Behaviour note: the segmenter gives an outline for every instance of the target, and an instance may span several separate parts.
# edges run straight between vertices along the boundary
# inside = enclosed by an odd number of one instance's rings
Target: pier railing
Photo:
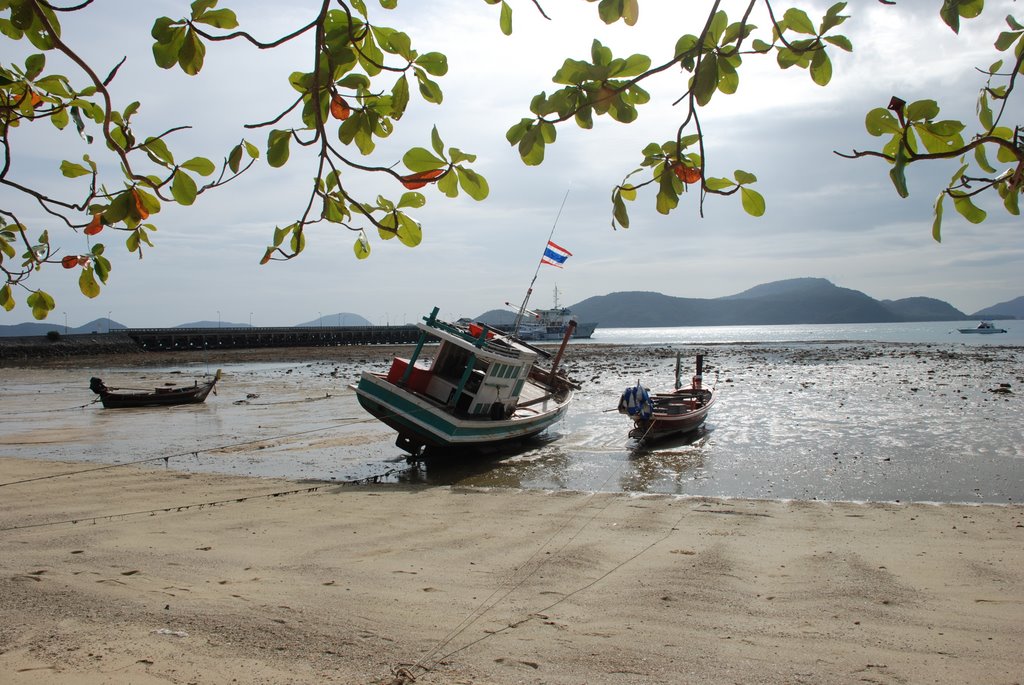
[[[397,326],[332,326],[314,327],[170,328],[139,328],[117,329],[113,331],[130,337],[145,350],[158,351],[207,349],[232,349],[286,347],[303,347],[390,344],[414,344],[418,337],[418,329],[412,325]]]

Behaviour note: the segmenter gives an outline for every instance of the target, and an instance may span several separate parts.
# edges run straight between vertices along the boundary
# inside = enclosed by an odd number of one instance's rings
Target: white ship
[[[569,321],[574,318],[570,309],[558,305],[558,290],[556,285],[554,292],[554,307],[550,309],[524,310],[517,337],[523,340],[531,341],[544,340],[561,340]],[[573,338],[582,339],[590,338],[598,326],[597,322],[583,322],[577,321],[576,328]]]

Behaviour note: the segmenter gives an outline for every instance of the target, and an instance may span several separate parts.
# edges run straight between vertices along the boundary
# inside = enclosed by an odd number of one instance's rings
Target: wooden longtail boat
[[[427,448],[469,447],[476,448],[536,436],[563,417],[578,385],[558,368],[573,328],[569,327],[553,360],[547,366],[540,361],[550,354],[514,337],[478,324],[463,325],[448,323],[437,318],[438,309],[434,308],[431,314],[418,324],[420,338],[410,359],[395,357],[386,373],[364,371],[356,384],[352,385],[361,407],[399,433],[395,444],[416,458]],[[428,343],[438,345],[430,362],[422,358]]]
[[[219,368],[213,378],[200,384],[197,380],[193,386],[156,388],[151,391],[111,388],[107,387],[101,379],[94,377],[90,379],[90,389],[100,396],[100,400],[105,408],[123,408],[169,406],[204,402],[222,375]]]
[[[701,426],[715,402],[713,390],[702,387],[703,365],[703,355],[696,355],[696,371],[690,387],[682,388],[680,380],[680,359],[677,355],[675,388],[671,391],[652,393],[639,382],[623,392],[618,407],[619,412],[630,417],[634,424],[628,437],[647,442],[671,435],[690,432]]]

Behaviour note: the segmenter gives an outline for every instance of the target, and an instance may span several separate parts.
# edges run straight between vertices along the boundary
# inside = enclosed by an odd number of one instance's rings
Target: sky
[[[372,256],[356,260],[352,233],[324,223],[308,230],[306,251],[294,260],[258,265],[275,227],[288,225],[302,212],[315,167],[297,153],[282,170],[262,165],[186,208],[167,206],[152,218],[159,228],[142,261],[126,251],[121,235],[101,234],[114,267],[100,297],[88,299],[78,291],[76,273],[52,266],[29,282],[56,297],[53,323],[78,326],[104,316],[130,327],[161,327],[202,320],[263,326],[289,326],[351,312],[378,324],[413,323],[436,306],[449,320],[519,304],[536,274],[531,307],[567,306],[594,296],[641,290],[688,298],[725,297],[766,282],[807,276],[823,278],[881,300],[929,295],[968,313],[1024,294],[1024,235],[1020,221],[989,201],[987,222],[970,225],[947,204],[941,245],[931,239],[932,204],[956,168],[955,160],[909,169],[910,198],[900,200],[888,178],[888,165],[877,159],[846,160],[833,153],[879,147],[863,126],[866,112],[891,100],[938,99],[942,118],[970,120],[983,79],[976,70],[1002,57],[991,44],[1018,6],[1010,0],[989,2],[981,19],[963,22],[959,38],[938,18],[939,2],[851,3],[841,32],[854,42],[854,53],[831,50],[834,72],[830,86],[816,87],[805,70],[779,70],[773,59],[746,57],[737,95],[717,94],[702,114],[709,176],[731,176],[735,168],[754,173],[768,210],[758,219],[744,214],[737,198],[708,197],[701,216],[697,193],[687,193],[670,216],[657,214],[650,193],[630,204],[631,228],[612,229],[610,195],[614,186],[639,165],[643,146],[673,138],[684,111],[673,104],[685,87],[685,76],[673,70],[645,86],[653,97],[629,126],[598,118],[592,131],[562,124],[542,166],[527,167],[504,138],[506,130],[526,114],[533,95],[556,88],[550,80],[565,58],[588,59],[595,36],[620,56],[646,52],[656,64],[667,60],[679,35],[699,32],[709,2],[641,2],[637,26],[606,26],[597,19],[597,4],[580,0],[541,1],[551,20],[539,16],[531,0],[512,0],[515,33],[507,38],[499,32],[497,8],[478,0],[402,0],[393,12],[369,2],[372,21],[406,30],[419,52],[441,51],[449,60],[441,107],[416,101],[391,138],[379,144],[374,164],[394,164],[410,146],[427,146],[434,125],[447,145],[478,155],[472,167],[488,179],[488,200],[450,199],[426,187],[427,205],[413,214],[423,227],[423,242],[413,249],[370,233]],[[124,56],[128,58],[112,85],[117,106],[142,101],[134,128],[140,138],[183,124],[192,127],[171,138],[178,160],[197,154],[219,159],[243,136],[265,149],[266,132],[245,131],[241,125],[272,119],[295,97],[286,76],[307,66],[308,43],[299,43],[268,53],[240,43],[209,45],[203,72],[192,78],[153,65],[149,30],[156,16],[183,16],[189,3],[178,0],[103,0],[64,22],[63,39],[105,73]],[[60,161],[104,154],[84,144],[71,128],[59,135],[46,123],[17,132],[13,179],[59,192],[73,188],[58,172]],[[228,2],[249,32],[268,41],[305,23],[319,5],[311,0]],[[36,207],[2,188],[0,205],[52,230],[66,254],[86,251],[86,237],[62,231]],[[549,236],[572,253],[563,269],[537,265]],[[20,292],[16,309],[0,314],[2,325],[33,320]],[[400,191],[353,175],[353,189],[371,194]],[[803,0],[794,3],[820,17],[831,3]],[[1020,97],[1007,107],[1010,126],[1020,119]],[[734,19],[746,4],[726,0],[722,6]],[[5,40],[3,61],[24,59],[12,54]]]

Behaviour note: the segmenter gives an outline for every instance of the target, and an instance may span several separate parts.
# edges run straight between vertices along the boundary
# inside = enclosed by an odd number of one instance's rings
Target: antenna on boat
[[[516,316],[512,332],[512,336],[518,336],[520,327],[530,298],[532,294],[532,289],[540,270],[540,266],[544,264],[544,252],[538,264],[523,301]],[[552,238],[559,219],[571,189],[571,184],[566,192],[558,211],[547,241],[545,244],[545,252]]]

